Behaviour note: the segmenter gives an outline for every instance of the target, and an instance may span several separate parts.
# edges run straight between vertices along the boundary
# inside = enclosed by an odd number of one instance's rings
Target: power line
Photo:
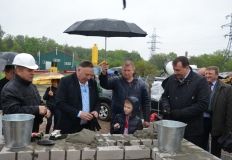
[[[156,30],[155,27],[151,36],[149,36],[151,39],[152,40],[146,43],[150,43],[150,48],[149,46],[151,56],[155,54],[157,49],[160,49],[158,48],[157,47],[157,43],[161,43],[158,41],[157,42],[157,37],[160,37],[156,34]]]

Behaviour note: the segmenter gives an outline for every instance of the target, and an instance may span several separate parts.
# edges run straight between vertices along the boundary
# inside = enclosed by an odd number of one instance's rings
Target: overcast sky
[[[69,35],[62,32],[75,22],[87,19],[104,18],[119,19],[135,23],[148,33],[148,37],[136,38],[108,38],[107,49],[109,50],[122,49],[130,51],[134,50],[139,52],[143,58],[148,59],[150,56],[149,46],[150,37],[153,33],[153,29],[156,28],[156,32],[159,37],[160,44],[156,46],[161,49],[156,51],[168,53],[173,51],[180,55],[184,55],[184,51],[188,51],[190,55],[196,55],[206,53],[212,53],[217,50],[226,48],[228,40],[224,38],[224,34],[229,33],[229,28],[222,29],[221,25],[231,22],[225,16],[232,13],[232,0],[127,0],[127,6],[125,10],[122,9],[122,0],[0,0],[0,24],[5,32],[12,35],[25,35],[39,37],[45,36],[53,39],[60,44],[66,44],[75,46],[79,46],[87,48],[92,47],[95,42],[99,48],[104,48],[104,37],[89,37],[78,35]]]

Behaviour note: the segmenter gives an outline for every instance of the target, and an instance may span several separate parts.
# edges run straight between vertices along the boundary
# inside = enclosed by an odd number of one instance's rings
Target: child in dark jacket
[[[47,88],[43,97],[44,100],[46,100],[46,105],[49,109],[51,111],[51,115],[48,119],[47,117],[46,133],[47,135],[49,132],[52,124],[52,120],[55,110],[55,98],[57,90],[58,85],[60,80],[58,79],[52,79],[51,82],[51,86]],[[56,129],[56,117],[54,117],[54,129]]]
[[[138,113],[136,112],[139,108],[138,103],[139,102],[137,98],[132,96],[131,96],[127,98],[126,99],[124,103],[124,113],[116,115],[114,121],[113,119],[112,128],[113,134],[132,134],[137,130],[141,130],[143,129],[142,120],[134,113]]]

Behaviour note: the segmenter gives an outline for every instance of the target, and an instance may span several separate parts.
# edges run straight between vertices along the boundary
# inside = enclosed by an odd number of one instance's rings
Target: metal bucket
[[[183,138],[184,134],[185,128],[187,125],[187,124],[181,122],[169,120],[161,120],[156,122],[158,133],[158,146],[159,150],[163,152],[174,153],[178,153],[181,149],[181,142]]]
[[[7,115],[3,115],[2,120],[3,127],[3,131],[5,142],[5,146],[9,148],[19,148],[27,146],[29,143],[30,145],[31,135],[33,127],[34,117],[36,116],[29,114],[5,114]]]

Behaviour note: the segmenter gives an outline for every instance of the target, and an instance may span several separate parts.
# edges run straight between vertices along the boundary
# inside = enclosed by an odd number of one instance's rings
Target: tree
[[[0,39],[2,39],[5,33],[2,29],[1,24],[0,26]]]
[[[156,66],[159,71],[162,72],[164,67],[165,67],[165,64],[170,61],[174,60],[177,56],[177,54],[173,52],[168,53],[170,54],[159,53],[161,54],[156,54],[151,57],[149,61],[153,66]]]

